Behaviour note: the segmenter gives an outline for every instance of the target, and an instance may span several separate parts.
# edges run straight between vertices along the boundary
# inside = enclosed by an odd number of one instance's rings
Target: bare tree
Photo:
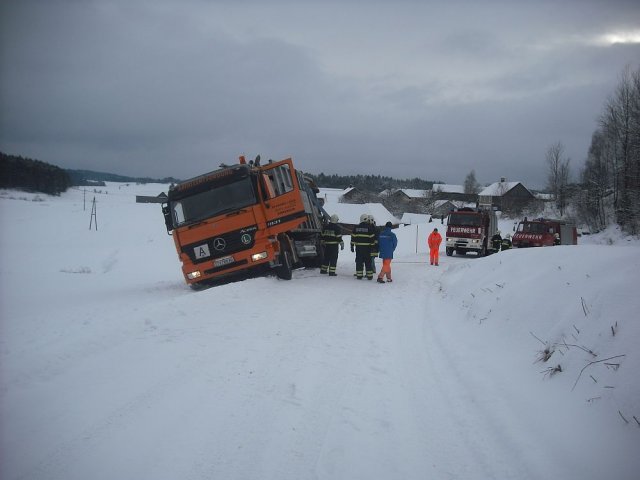
[[[548,168],[548,188],[554,196],[555,202],[561,216],[562,216],[567,205],[568,195],[568,188],[570,172],[569,166],[570,158],[564,158],[564,145],[559,141],[549,147],[546,154],[546,161]]]
[[[602,130],[598,130],[593,135],[586,162],[581,174],[581,181],[584,189],[576,206],[580,217],[593,231],[598,231],[606,227],[609,222],[607,212],[607,200],[612,197],[613,192],[612,185],[612,172],[610,168],[610,162],[607,156],[608,152],[605,134]]]
[[[577,207],[578,213],[589,226],[599,229],[605,227],[612,217],[627,233],[636,234],[640,233],[640,69],[633,71],[627,66],[621,74],[617,87],[604,106],[600,119],[600,128],[594,133],[584,168],[581,174],[582,190]]]
[[[471,171],[466,177],[464,181],[464,194],[477,194],[479,191],[479,185],[476,179],[476,175],[475,170],[471,170]]]
[[[640,69],[633,72],[628,66],[621,75],[620,80],[615,92],[609,99],[605,107],[605,111],[601,118],[602,129],[605,134],[606,145],[611,163],[610,168],[613,175],[612,185],[614,198],[613,202],[617,222],[622,228],[631,233],[638,233],[640,229]]]

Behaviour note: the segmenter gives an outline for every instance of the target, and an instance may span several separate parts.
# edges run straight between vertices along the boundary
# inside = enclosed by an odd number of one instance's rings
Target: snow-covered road
[[[43,204],[1,198],[4,218],[22,225],[20,234],[2,233],[3,253],[10,246],[16,256],[3,255],[0,417],[0,479],[114,480],[249,479],[562,479],[636,479],[638,429],[622,427],[613,418],[567,391],[575,375],[560,384],[540,374],[543,367],[534,363],[537,345],[529,330],[547,334],[535,319],[515,313],[522,298],[503,284],[460,284],[466,271],[488,275],[505,272],[501,263],[532,252],[509,252],[484,259],[445,257],[438,268],[426,266],[424,254],[402,251],[393,266],[394,283],[382,285],[352,278],[352,254],[342,251],[337,277],[329,278],[311,270],[297,270],[289,283],[270,276],[232,283],[199,292],[190,291],[179,277],[179,266],[156,206],[131,206],[104,198],[104,230],[92,236],[74,225],[74,216],[86,219],[72,195]],[[24,269],[37,267],[42,274],[29,278],[29,288],[11,279],[24,277]],[[495,310],[506,304],[514,315],[497,321]],[[46,221],[53,225],[47,237],[34,235]],[[490,309],[478,299],[483,294],[493,302]]]

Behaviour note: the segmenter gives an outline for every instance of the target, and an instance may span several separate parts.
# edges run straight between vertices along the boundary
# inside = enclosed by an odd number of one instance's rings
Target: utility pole
[[[89,228],[91,231],[93,223],[95,223],[95,228],[96,232],[98,230],[97,219],[97,213],[96,202],[95,195],[92,202],[92,208],[90,220],[90,224]]]

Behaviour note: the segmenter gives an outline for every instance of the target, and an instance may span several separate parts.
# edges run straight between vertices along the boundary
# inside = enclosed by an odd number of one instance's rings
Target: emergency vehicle
[[[186,283],[194,288],[211,283],[218,279],[254,270],[273,269],[279,278],[288,280],[292,278],[292,269],[301,266],[320,266],[322,253],[320,238],[323,224],[329,220],[316,195],[318,190],[308,178],[295,169],[291,158],[261,165],[259,156],[248,163],[242,155],[234,166],[221,165],[220,169],[171,186],[168,192],[167,201],[162,207],[167,233],[172,235]]]
[[[446,255],[451,256],[454,252],[463,255],[469,252],[474,252],[479,256],[484,256],[494,251],[491,242],[492,237],[497,231],[497,219],[495,211],[489,207],[485,208],[460,208],[450,212],[447,223],[446,240]]]
[[[517,229],[512,239],[512,245],[517,248],[562,245],[577,245],[577,231],[576,227],[573,223],[561,220],[539,218],[529,220],[525,217],[523,221],[519,222]]]

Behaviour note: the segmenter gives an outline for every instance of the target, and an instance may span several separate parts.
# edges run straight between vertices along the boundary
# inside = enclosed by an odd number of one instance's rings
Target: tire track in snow
[[[462,344],[456,336],[460,323],[467,315],[446,300],[446,294],[439,280],[434,280],[430,297],[431,301],[427,303],[427,312],[431,312],[430,317],[440,314],[440,319],[425,322],[422,334],[435,385],[446,402],[449,413],[448,417],[454,428],[449,425],[448,431],[457,434],[463,441],[457,448],[463,448],[467,455],[460,455],[464,459],[458,466],[463,470],[459,472],[460,478],[499,479],[505,478],[532,479],[546,478],[551,475],[564,476],[559,469],[560,461],[552,466],[536,464],[537,459],[546,456],[550,460],[556,455],[550,450],[546,454],[530,453],[544,447],[531,442],[519,443],[523,437],[512,438],[510,431],[523,431],[532,426],[522,421],[523,413],[513,397],[495,365],[477,363],[467,352],[475,346]],[[461,327],[479,328],[468,324]],[[545,436],[535,434],[537,440]],[[448,318],[442,319],[443,311]],[[446,429],[447,425],[443,423],[442,428]]]
[[[304,272],[304,277],[288,287],[292,296],[304,295],[306,314],[300,314],[298,325],[291,325],[287,337],[273,350],[261,357],[262,367],[268,371],[279,370],[281,381],[278,385],[268,385],[257,379],[235,410],[240,415],[248,415],[240,426],[238,418],[229,417],[217,427],[222,431],[236,431],[223,447],[216,435],[211,435],[197,454],[199,460],[185,478],[192,479],[211,478],[221,471],[229,472],[233,464],[234,478],[262,478],[285,479],[314,478],[314,469],[322,450],[325,436],[347,384],[351,381],[350,364],[355,353],[348,348],[354,323],[344,317],[344,312],[352,312],[359,303],[346,293],[342,282],[353,282],[351,278],[326,278]],[[309,288],[316,288],[316,282],[325,282],[322,297],[309,295]]]

